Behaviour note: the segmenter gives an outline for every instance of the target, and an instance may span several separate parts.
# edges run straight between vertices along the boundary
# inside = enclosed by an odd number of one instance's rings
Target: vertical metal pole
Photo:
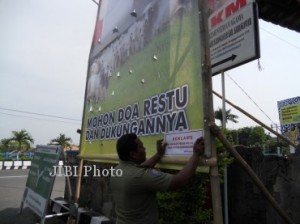
[[[65,153],[63,149],[61,151],[62,161],[63,159],[63,165],[65,177],[65,179],[67,187],[68,202],[70,206],[72,199],[72,192],[71,188],[70,179],[69,175],[66,174],[66,162]]]
[[[215,139],[210,130],[210,124],[214,122],[213,100],[212,89],[212,84],[211,67],[209,46],[208,35],[208,5],[207,0],[199,0],[199,6],[201,15],[200,19],[201,19],[200,27],[201,35],[201,53],[202,75],[203,97],[204,128],[205,146],[205,155],[217,159],[217,154],[215,144]],[[212,199],[213,213],[213,224],[223,224],[223,216],[220,187],[218,167],[217,165],[210,166],[210,178]]]
[[[277,148],[277,154],[279,155],[282,153],[280,152],[279,139],[277,135],[277,145],[276,150]],[[276,131],[278,134],[278,126],[275,122]]]
[[[222,102],[222,128],[226,128],[226,113],[225,98],[225,81],[224,72],[221,73],[222,83],[222,97],[223,95]]]
[[[81,185],[82,172],[83,164],[83,159],[80,159],[79,162],[79,170],[77,180],[76,186],[76,190],[74,198],[76,203],[77,203],[80,195]]]
[[[227,166],[225,163],[224,168],[224,210],[225,224],[228,224],[228,190],[227,173]],[[225,128],[226,128],[227,119],[226,114],[225,94],[225,75],[223,71],[221,75],[222,81],[222,97],[223,95],[222,102],[222,127]]]
[[[280,154],[279,139],[277,135],[276,144],[276,151],[277,155],[281,155]],[[271,124],[271,129],[273,129],[274,128],[278,134],[278,126],[275,122],[273,127],[273,124]]]

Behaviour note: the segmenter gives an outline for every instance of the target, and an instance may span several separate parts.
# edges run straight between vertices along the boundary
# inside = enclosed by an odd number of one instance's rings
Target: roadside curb
[[[0,170],[18,169],[29,169],[31,165],[31,161],[0,161]]]
[[[0,161],[0,170],[20,169],[29,169],[31,166],[31,161]],[[60,160],[58,165],[62,166],[63,164],[62,160],[61,162]]]

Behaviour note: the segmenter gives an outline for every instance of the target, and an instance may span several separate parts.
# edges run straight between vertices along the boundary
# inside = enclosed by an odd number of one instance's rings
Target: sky
[[[78,145],[80,137],[76,130],[81,128],[88,61],[97,13],[97,5],[91,0],[0,0],[0,123],[0,139],[11,137],[12,131],[27,130],[35,140],[35,145],[43,145],[49,143],[51,139],[58,137],[61,132],[72,139],[74,144]],[[299,60],[300,56],[300,33],[260,20],[259,25],[261,58],[225,72],[225,94],[226,98],[269,126],[273,123],[279,124],[277,101],[299,96],[300,70]],[[227,105],[226,109],[239,116],[237,124],[228,122],[227,127],[231,129],[258,125],[244,115]],[[221,93],[221,75],[215,75],[213,79],[213,88],[216,92]],[[214,110],[222,106],[222,101],[214,96]]]

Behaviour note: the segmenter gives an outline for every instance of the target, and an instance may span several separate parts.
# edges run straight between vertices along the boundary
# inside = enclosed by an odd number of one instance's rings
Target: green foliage
[[[3,152],[8,151],[6,149],[8,148],[9,144],[9,140],[5,138],[3,139],[1,139],[1,152],[3,149]]]
[[[33,159],[33,157],[25,156],[20,156],[20,160],[25,161],[29,161]]]
[[[231,110],[229,109],[230,110],[226,110],[225,119],[225,123],[227,123],[229,121],[236,123],[238,123],[237,119],[238,117],[237,115],[231,114]],[[223,125],[223,112],[222,108],[217,108],[219,109],[214,112],[215,119],[219,120],[221,124],[222,127]]]
[[[2,153],[7,151],[7,148],[5,146],[1,145],[0,146],[0,152]]]
[[[16,142],[14,141],[9,140],[11,139],[3,138],[5,139],[1,139],[0,152],[9,152],[18,148],[18,146]]]
[[[23,148],[28,149],[30,148],[30,144],[33,143],[34,143],[34,139],[31,137],[30,133],[29,133],[24,129],[20,130],[22,131],[12,131],[12,137],[8,139],[2,139],[1,143],[4,145],[8,147],[9,145],[10,144],[17,145],[17,149],[20,150],[21,150],[23,146]]]
[[[8,157],[8,158],[4,156],[1,155],[0,157],[0,161],[11,161],[17,157]],[[33,159],[33,157],[25,156],[21,156],[20,155],[19,160],[24,161],[29,161]]]
[[[51,140],[50,141],[49,145],[59,145],[63,147],[64,148],[69,148],[71,145],[72,139],[70,137],[66,137],[66,135],[61,133],[60,133],[59,137],[56,138]]]
[[[281,154],[286,156],[290,155],[290,151],[289,144],[282,140],[276,137],[267,136],[267,139],[264,150],[265,153],[277,153],[277,148],[279,148]]]
[[[233,146],[234,145],[238,145],[239,143],[239,130],[235,130],[237,129],[233,130],[228,130],[228,132],[230,135],[230,140]]]
[[[249,146],[257,146],[262,147],[266,142],[266,135],[263,128],[259,126],[256,126],[251,129],[249,134],[248,143]]]
[[[227,167],[234,162],[234,157],[230,156],[230,153],[224,148],[220,148],[218,151],[217,159],[218,159],[219,176],[221,180],[221,182],[223,181],[225,165]]]
[[[219,175],[221,179],[223,179],[224,171],[225,166],[229,166],[234,160],[234,158],[230,156],[230,154],[225,148],[223,144],[217,139],[216,140],[216,146],[218,159]],[[222,133],[233,146],[235,141],[234,142],[235,137],[232,131],[227,129],[221,129]]]
[[[209,175],[201,173],[196,175],[187,186],[179,190],[170,192],[164,192],[158,193],[158,199],[160,219],[160,224],[178,224],[187,223],[191,224],[195,223],[204,224],[208,224],[212,223],[212,210],[207,206],[208,198],[207,186]],[[173,171],[167,171],[170,172],[175,172]]]
[[[251,131],[251,127],[243,127],[245,128],[238,129],[238,144],[245,145],[243,146],[248,146],[248,139]]]
[[[233,145],[255,146],[259,146],[261,147],[265,145],[269,137],[265,132],[263,128],[259,126],[254,126],[256,127],[246,127],[235,130],[231,130],[225,129],[222,130],[226,137],[231,143]]]

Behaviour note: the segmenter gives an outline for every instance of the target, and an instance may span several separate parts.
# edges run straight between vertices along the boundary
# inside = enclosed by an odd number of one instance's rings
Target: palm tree
[[[9,140],[6,138],[2,139],[1,140],[1,145],[0,143],[1,147],[1,151],[6,152],[8,149],[9,151]]]
[[[7,148],[8,148],[9,144],[9,139],[5,138],[3,139],[1,139],[1,145],[2,145]]]
[[[227,123],[227,121],[231,121],[235,123],[239,123],[238,122],[236,119],[239,117],[237,115],[231,114],[231,109],[227,110],[226,111],[226,116],[225,114],[226,119],[225,123]],[[222,127],[223,125],[223,112],[222,108],[217,108],[219,109],[214,112],[215,119],[220,120],[221,124]]]
[[[31,136],[26,130],[22,129],[22,130],[18,132],[19,131],[12,131],[13,137],[10,138],[5,140],[5,141],[7,144],[7,145],[12,142],[13,143],[18,145],[18,149],[21,150],[23,144],[26,148],[26,149],[30,148],[30,143],[34,143],[34,139]]]
[[[62,134],[60,133],[59,137],[56,138],[51,140],[49,144],[52,145],[59,145],[63,147],[64,148],[70,148],[72,140],[70,137],[66,137],[65,134]]]

